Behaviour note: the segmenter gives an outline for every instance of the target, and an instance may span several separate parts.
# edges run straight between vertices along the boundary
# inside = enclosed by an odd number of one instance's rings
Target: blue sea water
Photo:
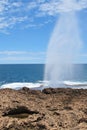
[[[13,88],[18,88],[26,86],[27,87],[32,88],[39,87],[44,83],[43,81],[44,75],[44,71],[45,65],[43,64],[1,64],[0,67],[0,88],[7,88],[5,87],[10,88],[8,87],[15,89]],[[61,81],[62,87],[68,87],[87,88],[87,64],[77,64],[79,65],[74,65],[73,68],[72,75],[70,78],[69,74],[65,79],[64,81]],[[49,83],[47,82],[46,82],[46,86],[49,86]],[[48,83],[48,85],[47,84]]]
[[[33,85],[39,86],[40,84],[39,82],[43,80],[44,68],[44,64],[1,64],[0,67],[0,85],[1,87],[5,87],[8,86],[6,87],[11,87],[13,88],[17,86],[18,87],[22,87],[26,85],[25,83],[27,83],[28,87],[30,86],[33,87]],[[3,86],[4,84],[5,86]]]
[[[44,66],[43,64],[8,64],[6,65],[5,63],[4,65],[0,65],[0,82],[12,83],[13,82],[35,82],[39,80],[43,80]]]

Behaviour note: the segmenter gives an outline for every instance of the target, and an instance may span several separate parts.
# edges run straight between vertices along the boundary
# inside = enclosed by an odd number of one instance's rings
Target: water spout
[[[74,11],[70,11],[68,12],[64,12],[60,13],[60,17],[57,22],[54,29],[51,37],[49,43],[47,52],[47,56],[45,68],[44,80],[50,81],[50,85],[53,87],[54,86],[58,86],[60,81],[69,80],[74,75],[73,72],[73,64],[77,58],[79,54],[79,50],[80,50],[82,44],[79,33],[79,29],[77,19],[76,12]],[[68,1],[70,0],[66,0]]]

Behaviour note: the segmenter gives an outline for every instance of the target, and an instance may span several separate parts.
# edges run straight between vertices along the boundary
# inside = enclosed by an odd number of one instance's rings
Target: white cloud
[[[37,3],[35,2],[30,2],[29,4],[28,2],[27,9],[29,9],[30,10],[36,8],[37,7]]]
[[[17,1],[13,0],[1,0],[0,3],[0,31],[10,28],[14,27],[14,25],[21,23],[25,22],[24,23],[24,25],[28,27],[35,27],[39,25],[37,24],[44,25],[46,21],[43,21],[43,23],[36,23],[35,19],[37,18],[39,19],[40,17],[44,17],[48,15],[49,16],[54,16],[61,12],[65,12],[74,10],[75,11],[81,10],[85,8],[87,8],[87,0],[77,0],[79,1],[75,0],[41,0],[25,1],[21,0]],[[27,26],[28,24],[30,26]],[[27,21],[27,25],[26,24]]]
[[[41,56],[45,56],[46,53],[44,52],[36,52],[22,51],[0,51],[0,56],[8,56],[8,55],[12,56],[16,56],[20,55],[23,56],[21,55],[30,56],[36,56],[34,57]]]
[[[35,52],[21,51],[0,51],[0,61],[7,61],[5,62],[9,61],[7,62],[13,62],[14,61],[16,63],[21,61],[25,61],[24,62],[26,61],[29,62],[33,61],[31,62],[40,61],[44,61],[45,59],[45,57],[46,53],[44,52]]]
[[[14,2],[13,1],[12,6],[17,7],[21,7],[22,6],[22,2]]]
[[[38,24],[34,24],[30,23],[32,24],[28,24],[23,28],[39,28],[49,23],[50,22],[51,23],[53,21],[49,20],[47,21],[46,21],[43,23]]]
[[[26,62],[33,60],[42,60],[42,58],[40,57],[24,57],[26,56],[20,57],[13,56],[10,56],[6,57],[0,58],[0,60],[7,61],[28,61]]]
[[[25,51],[0,51],[0,55],[14,55],[25,54],[29,52]]]
[[[21,17],[12,16],[11,18],[7,19],[7,17],[1,17],[0,20],[0,31],[2,31],[4,29],[8,28],[12,28],[16,23],[20,23],[28,19],[28,17],[27,16]]]
[[[87,0],[79,0],[77,3],[77,0],[60,0],[58,1],[54,0],[49,1],[51,2],[47,2],[43,4],[42,3],[39,9],[41,11],[45,13],[46,14],[51,15],[55,15],[61,12],[76,11],[81,10],[85,8],[87,8]]]
[[[6,61],[6,63],[14,63],[12,62],[17,63],[24,62],[29,63],[37,61],[35,62],[41,62],[42,60],[42,63],[45,59],[46,53],[44,52],[36,52],[22,51],[0,51],[0,60],[3,64],[4,61]]]

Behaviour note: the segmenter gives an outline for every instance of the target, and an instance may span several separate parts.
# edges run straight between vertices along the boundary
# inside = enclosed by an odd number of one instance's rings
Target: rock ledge
[[[87,130],[87,90],[81,89],[60,88],[49,88],[45,89],[41,92],[40,90],[31,90],[28,88],[25,87],[19,90],[5,89],[1,89],[0,92],[0,130]]]

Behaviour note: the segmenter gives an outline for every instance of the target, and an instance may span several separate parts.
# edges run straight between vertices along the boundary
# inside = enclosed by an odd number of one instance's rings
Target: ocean
[[[43,64],[1,64],[0,67],[0,88],[10,88],[17,89],[22,87],[37,88],[38,88],[44,85],[45,87],[49,87],[49,81],[43,81],[44,75],[44,71],[45,65]],[[65,79],[66,80],[60,81],[59,82],[61,83],[59,83],[61,87],[65,87],[80,88],[87,88],[87,64],[78,64],[73,66],[72,76],[70,78],[69,74]]]
[[[27,87],[31,87],[31,88],[35,87],[39,87],[41,83],[42,80],[43,82],[44,68],[44,64],[1,64],[0,67],[0,88],[14,88]]]

